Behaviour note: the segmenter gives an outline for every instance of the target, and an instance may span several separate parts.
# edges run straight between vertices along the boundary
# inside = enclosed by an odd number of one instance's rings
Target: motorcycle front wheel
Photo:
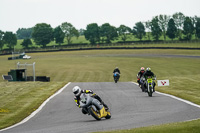
[[[152,90],[152,87],[149,87],[148,96],[151,97],[152,97],[152,92],[153,94]]]
[[[101,116],[100,113],[96,112],[92,107],[91,105],[88,109],[88,112],[97,120],[101,120]]]

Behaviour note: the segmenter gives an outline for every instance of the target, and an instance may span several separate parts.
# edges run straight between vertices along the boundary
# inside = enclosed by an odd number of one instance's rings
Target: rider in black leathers
[[[113,75],[116,71],[117,72],[120,74],[120,71],[118,67],[116,67],[113,72]]]
[[[145,72],[145,68],[143,67],[141,67],[141,68],[137,75],[137,81],[139,85],[141,85],[141,81],[140,83],[141,79],[140,81],[141,78]]]
[[[113,72],[113,78],[116,72],[118,72],[118,76],[117,74],[119,80],[120,76],[120,71],[118,67],[116,67]]]
[[[152,69],[148,67],[143,75],[143,76],[145,79],[146,80],[148,76],[152,76],[150,77],[154,78],[157,76],[150,70]],[[156,83],[154,81],[153,83],[153,89],[155,92],[155,87]],[[146,85],[147,84],[144,84],[145,88],[147,88]]]

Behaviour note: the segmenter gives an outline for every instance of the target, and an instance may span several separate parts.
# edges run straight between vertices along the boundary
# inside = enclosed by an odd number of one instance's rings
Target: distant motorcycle
[[[145,82],[141,79],[140,80],[140,87],[143,93],[144,91],[145,93],[145,85],[144,87]]]
[[[110,111],[104,109],[106,108],[96,99],[89,94],[83,93],[82,93],[80,97],[81,101],[80,99],[80,107],[83,108],[84,108],[84,109],[88,114],[92,116],[97,120],[101,120],[103,118],[109,119],[111,118],[111,114]]]
[[[115,83],[117,83],[119,80],[120,74],[117,72],[115,72],[113,76],[114,78]]]
[[[145,92],[144,82],[143,79],[138,76],[137,77],[137,81],[139,85],[140,89],[141,87],[142,92]]]

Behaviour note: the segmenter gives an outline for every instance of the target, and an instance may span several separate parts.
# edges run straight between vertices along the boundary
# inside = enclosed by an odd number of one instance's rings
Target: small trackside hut
[[[50,82],[50,77],[42,76],[36,76],[35,73],[35,61],[33,64],[29,64],[25,63],[26,64],[21,64],[19,61],[17,64],[17,69],[11,69],[8,73],[8,75],[2,75],[4,80],[13,81],[37,81]]]
[[[11,69],[9,73],[8,71],[8,75],[11,75],[13,80],[11,81],[26,81],[26,69]]]

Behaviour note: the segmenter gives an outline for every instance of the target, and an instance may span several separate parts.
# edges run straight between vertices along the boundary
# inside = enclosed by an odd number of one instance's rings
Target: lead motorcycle
[[[146,92],[147,92],[149,97],[152,97],[152,95],[154,91],[154,87],[153,84],[154,86],[154,81],[152,80],[156,80],[156,77],[153,78],[150,76],[149,75],[144,83],[145,83]],[[142,79],[145,80],[145,78]]]
[[[106,108],[96,99],[89,94],[83,93],[82,93],[80,97],[81,101],[80,99],[80,107],[83,108],[84,108],[84,109],[88,114],[92,116],[97,120],[101,120],[103,118],[109,119],[111,118],[111,114],[110,111],[104,109]]]
[[[120,74],[117,72],[115,72],[113,76],[114,78],[115,83],[117,83],[119,80]]]

